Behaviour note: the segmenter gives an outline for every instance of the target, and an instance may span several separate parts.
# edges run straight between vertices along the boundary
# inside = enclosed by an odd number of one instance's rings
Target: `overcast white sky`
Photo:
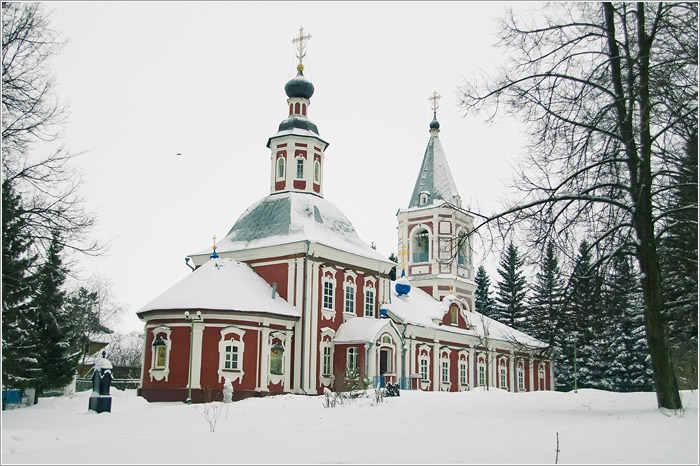
[[[115,298],[131,308],[120,328],[126,330],[143,328],[134,312],[191,272],[183,258],[210,245],[213,234],[221,240],[248,206],[269,193],[269,152],[265,145],[287,114],[285,83],[296,74],[295,48],[291,42],[301,25],[310,35],[305,74],[316,86],[308,116],[317,124],[322,138],[331,144],[326,152],[324,197],[339,207],[353,223],[361,238],[387,255],[397,250],[396,211],[407,207],[429,137],[428,126],[432,118],[428,97],[435,90],[443,96],[438,113],[443,147],[465,206],[488,213],[495,209],[526,140],[515,123],[507,120],[489,127],[476,117],[464,118],[457,105],[457,86],[479,69],[490,70],[503,61],[503,52],[495,48],[497,23],[508,4],[495,2],[52,2],[44,4],[52,25],[69,41],[54,62],[58,91],[71,107],[64,140],[71,152],[86,152],[76,161],[84,172],[86,205],[96,211],[98,224],[93,233],[99,239],[112,242],[109,256],[82,260],[85,276],[96,271],[112,279]],[[488,266],[494,284],[495,268]]]

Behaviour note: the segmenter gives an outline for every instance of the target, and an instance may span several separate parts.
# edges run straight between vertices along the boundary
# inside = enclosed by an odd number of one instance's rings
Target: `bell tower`
[[[280,123],[277,133],[268,140],[267,146],[271,151],[271,165],[270,194],[285,192],[303,192],[323,197],[323,173],[325,153],[328,143],[321,139],[317,127],[308,117],[311,98],[315,90],[314,86],[303,74],[304,67],[303,60],[306,55],[305,42],[311,38],[310,34],[305,34],[302,26],[298,36],[291,41],[296,45],[298,61],[297,75],[286,83],[285,90],[287,97],[288,117]]]

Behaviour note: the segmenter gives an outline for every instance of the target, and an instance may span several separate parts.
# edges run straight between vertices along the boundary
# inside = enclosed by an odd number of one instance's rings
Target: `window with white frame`
[[[482,387],[486,385],[485,374],[485,366],[479,364],[478,369],[478,376],[479,386],[483,386]]]
[[[347,351],[347,367],[348,371],[349,371],[354,368],[358,368],[358,348],[354,347],[350,347]]]
[[[355,287],[350,283],[346,283],[345,290],[345,295],[344,312],[354,314],[355,312]]]
[[[546,389],[545,384],[545,372],[543,368],[541,366],[538,372],[539,376],[539,388],[540,390],[544,390]]]
[[[239,345],[230,342],[225,345],[224,356],[224,370],[229,370],[234,371],[239,370]]]
[[[217,372],[220,382],[225,377],[229,378],[232,382],[237,379],[242,380],[244,375],[243,366],[244,351],[245,345],[243,339],[245,330],[234,327],[226,327],[221,330],[221,339],[218,346],[219,352],[219,368]]]
[[[314,182],[318,184],[319,182],[320,184],[320,163],[317,159],[314,164]]]
[[[428,362],[427,358],[421,358],[420,361],[420,370],[421,380],[425,381],[429,381],[428,374]]]
[[[277,179],[283,179],[285,174],[285,161],[284,157],[280,157],[278,158],[277,169]]]
[[[304,175],[304,159],[302,158],[297,158],[297,174],[296,178],[299,179],[303,179]]]
[[[464,266],[468,265],[468,261],[469,257],[468,258],[469,248],[469,239],[464,231],[460,231],[458,235],[458,249],[457,253],[458,259],[458,264]]]
[[[522,364],[521,362],[518,366],[517,370],[518,390],[519,391],[525,391],[524,374],[524,369]]]
[[[465,360],[461,360],[459,366],[459,372],[460,384],[465,385],[467,384],[467,363]]]
[[[442,368],[441,366],[442,372],[441,370],[442,379],[441,379],[443,383],[449,383],[449,364],[448,360],[444,359],[443,359],[441,364]]]
[[[151,357],[151,366],[149,369],[149,374],[151,381],[154,379],[160,381],[164,379],[167,383],[169,372],[169,359],[172,342],[170,336],[172,330],[168,327],[162,326],[152,329],[153,339]]]
[[[365,311],[364,313],[365,317],[374,317],[374,289],[365,289]]]
[[[414,235],[413,242],[413,250],[412,259],[414,263],[427,262],[429,259],[429,234],[427,229],[423,228]]]
[[[333,310],[333,292],[334,284],[330,281],[326,280],[328,281],[324,281],[323,304],[324,309]]]
[[[324,346],[323,349],[322,375],[327,376],[332,376],[332,359],[331,350],[330,346]]]
[[[500,370],[500,388],[507,388],[507,371],[505,367],[501,367]]]

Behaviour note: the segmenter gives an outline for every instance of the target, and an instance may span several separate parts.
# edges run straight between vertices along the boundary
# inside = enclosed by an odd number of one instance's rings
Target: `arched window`
[[[297,102],[295,105],[295,114],[299,114],[300,112],[300,103]]]
[[[320,164],[318,160],[314,162],[314,182],[318,184],[319,182],[320,184]]]
[[[466,237],[466,233],[464,231],[460,231],[458,235],[458,249],[457,253],[458,259],[458,264],[465,266],[468,264],[469,255],[468,257],[469,245],[469,241]]]
[[[450,321],[452,325],[457,325],[458,323],[458,318],[459,308],[457,304],[454,303],[450,305]]]
[[[280,179],[284,178],[285,172],[285,160],[282,156],[278,158],[277,169],[277,178]]]
[[[283,361],[284,348],[279,342],[275,342],[275,344],[271,347],[270,352],[270,373],[276,375],[283,375]]]
[[[541,364],[538,372],[539,378],[539,390],[546,390],[545,381],[545,373],[544,369]]]
[[[297,161],[297,178],[301,180],[304,176],[304,159],[302,158],[298,158]]]
[[[429,233],[425,228],[415,234],[413,241],[413,263],[426,262],[429,260]]]
[[[302,115],[305,116],[306,116],[306,104],[302,104]]]

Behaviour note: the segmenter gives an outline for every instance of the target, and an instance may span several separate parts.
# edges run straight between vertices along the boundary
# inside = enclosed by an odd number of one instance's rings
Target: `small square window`
[[[297,178],[301,180],[304,176],[304,161],[302,158],[298,158],[300,159],[297,159]]]

